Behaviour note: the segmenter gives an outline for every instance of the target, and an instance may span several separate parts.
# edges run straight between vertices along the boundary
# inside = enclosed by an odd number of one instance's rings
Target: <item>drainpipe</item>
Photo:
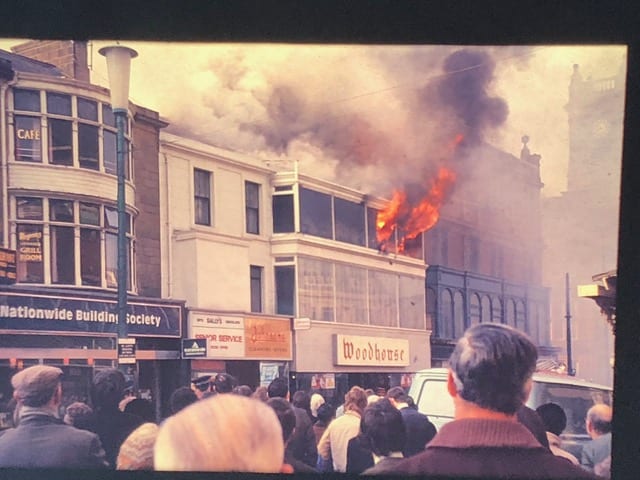
[[[2,147],[0,153],[0,158],[2,173],[2,183],[1,187],[2,203],[2,217],[3,227],[2,245],[7,248],[10,247],[9,242],[9,217],[8,219],[9,209],[8,180],[8,159],[7,136],[7,103],[6,99],[9,86],[15,84],[15,77],[8,82],[0,84],[0,144]]]

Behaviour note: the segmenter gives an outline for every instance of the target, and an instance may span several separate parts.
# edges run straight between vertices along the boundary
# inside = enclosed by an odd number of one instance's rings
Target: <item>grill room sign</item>
[[[335,334],[335,365],[358,366],[410,366],[409,341],[405,339],[378,337],[359,336]]]

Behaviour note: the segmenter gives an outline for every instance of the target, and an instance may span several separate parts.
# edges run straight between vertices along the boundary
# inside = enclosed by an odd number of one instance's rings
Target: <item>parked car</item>
[[[584,443],[591,440],[586,431],[585,422],[586,414],[589,408],[596,403],[612,404],[612,388],[578,379],[567,375],[537,372],[533,377],[533,386],[527,405],[534,409],[543,404],[551,402],[558,404],[563,408],[567,417],[567,427],[561,436],[564,448],[580,458],[582,447]],[[454,408],[452,399],[448,393],[446,384],[447,368],[433,368],[419,371],[415,374],[409,393],[420,411],[428,416],[437,428],[452,420],[454,416]]]

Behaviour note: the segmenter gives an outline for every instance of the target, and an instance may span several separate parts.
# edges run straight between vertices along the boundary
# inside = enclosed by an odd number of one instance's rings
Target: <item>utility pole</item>
[[[574,376],[576,372],[573,368],[572,355],[571,323],[570,294],[570,284],[569,275],[568,271],[565,275],[565,286],[566,308],[566,339],[567,361],[567,368],[569,376]]]

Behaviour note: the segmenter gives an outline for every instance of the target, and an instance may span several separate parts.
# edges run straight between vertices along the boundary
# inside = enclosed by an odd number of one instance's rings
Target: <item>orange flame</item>
[[[403,252],[405,248],[405,242],[415,238],[421,233],[431,229],[439,219],[441,207],[448,198],[456,179],[456,174],[451,170],[441,166],[435,178],[430,181],[425,194],[417,205],[410,205],[407,201],[407,194],[403,191],[395,191],[391,200],[387,206],[378,212],[376,220],[377,238],[381,251],[387,251],[391,249],[392,233],[397,230],[399,234],[397,252]]]

